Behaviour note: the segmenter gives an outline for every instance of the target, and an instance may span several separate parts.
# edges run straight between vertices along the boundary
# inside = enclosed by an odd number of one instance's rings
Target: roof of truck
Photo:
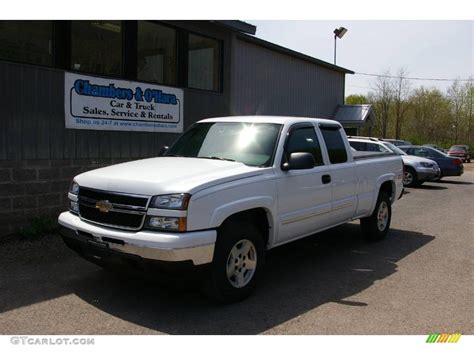
[[[318,118],[303,117],[285,116],[276,116],[254,115],[247,116],[236,116],[220,117],[205,119],[197,122],[235,122],[262,123],[288,124],[292,124],[302,122],[315,121],[318,123],[325,123],[334,125],[335,124],[341,126],[340,123],[334,120]]]

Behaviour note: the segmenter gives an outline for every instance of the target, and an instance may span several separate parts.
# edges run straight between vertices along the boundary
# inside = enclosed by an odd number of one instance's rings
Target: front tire
[[[380,192],[374,211],[371,216],[361,219],[360,222],[362,233],[367,240],[372,241],[376,241],[381,240],[386,237],[387,234],[390,227],[391,219],[391,204],[389,196],[385,192]]]
[[[265,247],[262,236],[255,226],[245,221],[231,221],[224,224],[218,231],[218,237],[216,243],[211,271],[207,287],[207,292],[210,297],[222,303],[231,303],[240,301],[246,298],[254,291],[265,262]]]
[[[406,167],[404,171],[403,185],[407,187],[413,187],[418,186],[419,183],[418,180],[416,172],[413,168],[409,167]]]

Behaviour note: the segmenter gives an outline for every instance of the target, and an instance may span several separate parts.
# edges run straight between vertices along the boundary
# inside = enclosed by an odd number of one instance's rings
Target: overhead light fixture
[[[347,29],[343,27],[340,27],[334,30],[334,32],[335,36],[339,38],[342,38],[348,30]]]

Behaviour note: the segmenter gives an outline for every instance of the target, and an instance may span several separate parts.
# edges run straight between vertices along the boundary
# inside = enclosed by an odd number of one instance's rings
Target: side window
[[[423,148],[414,148],[416,149],[415,151],[415,155],[422,157],[427,157],[429,155],[427,150]]]
[[[355,150],[360,151],[366,151],[367,149],[367,144],[363,142],[353,141],[351,141],[350,144]]]
[[[315,162],[315,166],[324,165],[323,161],[320,146],[314,128],[310,127],[306,127],[304,128],[298,128],[292,131],[288,139],[286,146],[286,152],[288,157],[290,153],[299,152],[306,152],[312,154],[314,158]]]
[[[438,158],[442,158],[442,154],[441,154],[435,150],[433,149],[429,149],[428,152],[428,156],[431,157]]]
[[[373,152],[388,152],[388,149],[379,144],[373,143],[367,143],[368,149],[366,150]]]
[[[347,161],[347,154],[345,145],[341,135],[339,129],[321,127],[321,131],[326,145],[331,163],[334,164],[343,163]]]

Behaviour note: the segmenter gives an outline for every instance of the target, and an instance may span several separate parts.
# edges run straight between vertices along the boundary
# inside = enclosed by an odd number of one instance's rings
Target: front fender
[[[275,202],[273,198],[269,196],[255,196],[253,197],[249,197],[227,203],[220,206],[215,209],[212,214],[210,222],[211,226],[214,228],[218,227],[230,216],[243,211],[258,208],[264,208],[269,216],[269,221],[270,225],[274,225],[273,216],[272,210]]]

